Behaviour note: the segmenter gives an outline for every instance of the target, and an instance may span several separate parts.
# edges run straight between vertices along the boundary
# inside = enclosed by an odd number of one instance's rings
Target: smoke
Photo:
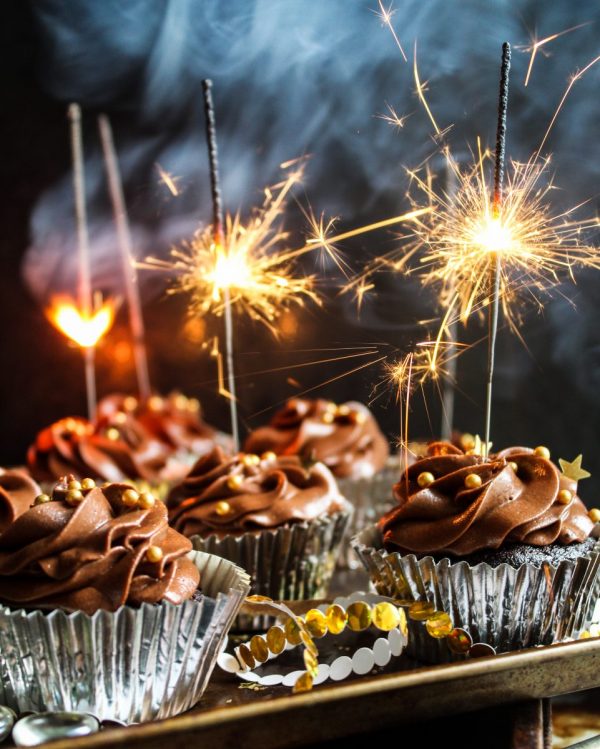
[[[404,63],[391,35],[376,15],[376,0],[231,0],[227,3],[208,0],[70,0],[38,0],[30,6],[36,22],[39,78],[44,89],[59,102],[78,101],[87,113],[85,128],[87,203],[90,217],[94,283],[108,293],[120,293],[118,257],[94,119],[96,110],[114,116],[116,138],[138,256],[161,254],[211,216],[199,80],[214,79],[223,190],[228,210],[246,209],[260,201],[261,188],[278,180],[280,163],[299,155],[310,154],[306,192],[316,211],[339,215],[345,225],[386,217],[406,208],[404,165],[415,166],[436,150],[429,121],[414,94],[412,62]],[[448,137],[454,148],[462,151],[480,135],[486,143],[494,137],[500,43],[527,44],[532,28],[546,35],[591,19],[592,3],[520,1],[402,0],[392,21],[410,60],[416,43],[421,80],[429,80],[429,102],[441,128],[453,125]],[[529,55],[515,53],[509,110],[509,153],[524,159],[538,143],[575,65],[584,65],[595,54],[596,25],[591,24],[549,45],[550,58],[539,54],[529,88],[522,87]],[[43,304],[58,284],[69,288],[76,278],[71,177],[67,174],[39,198],[31,219],[31,244],[22,267],[30,289]],[[559,185],[566,179],[572,188],[567,204],[593,194],[600,164],[600,141],[596,136],[597,118],[590,104],[600,68],[578,83],[550,138]],[[385,112],[388,102],[401,114],[412,114],[398,134],[375,114]],[[158,181],[156,163],[179,178],[183,193],[175,199]],[[387,234],[355,244],[357,259],[391,241]],[[362,325],[385,324],[385,312],[367,310]],[[417,289],[406,295],[414,301]]]

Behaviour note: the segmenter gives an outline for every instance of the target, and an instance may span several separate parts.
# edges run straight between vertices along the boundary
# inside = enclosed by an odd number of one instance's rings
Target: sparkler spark
[[[379,11],[374,11],[377,16],[382,22],[382,23],[388,27],[399,50],[405,62],[409,62],[398,36],[392,24],[392,18],[396,11],[393,8],[392,4],[386,9],[382,1],[383,0],[378,0]]]
[[[412,115],[410,114],[401,116],[398,114],[393,106],[386,102],[386,106],[388,110],[388,114],[378,114],[376,116],[399,130],[404,128],[405,123]]]
[[[524,82],[524,86],[527,87],[530,79],[536,57],[538,52],[544,53],[543,46],[559,38],[583,27],[591,23],[588,21],[566,29],[538,40],[532,39],[531,44],[527,46],[517,48],[521,51],[530,53],[530,58]]]
[[[174,176],[168,172],[157,162],[155,165],[161,180],[165,185],[174,197],[179,196],[180,192],[178,185],[180,178]]]

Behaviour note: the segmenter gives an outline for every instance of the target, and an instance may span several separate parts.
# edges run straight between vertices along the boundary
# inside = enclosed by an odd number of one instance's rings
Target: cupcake
[[[298,456],[277,456],[273,453],[226,456],[221,448],[217,447],[198,461],[182,483],[171,490],[168,499],[170,522],[174,528],[191,537],[195,548],[219,555],[236,563],[248,571],[252,578],[252,593],[278,599],[302,599],[319,597],[325,593],[333,571],[336,558],[351,511],[351,506],[340,494],[331,472],[321,463],[303,464]],[[253,622],[247,621],[241,625],[254,626]]]
[[[577,493],[578,472],[562,460],[563,473],[550,461],[547,448],[512,447],[486,458],[448,443],[436,442],[429,445],[428,454],[410,465],[394,488],[398,504],[375,525],[354,537],[353,544],[380,593],[430,604],[432,609],[448,613],[455,627],[465,631],[464,642],[484,643],[498,652],[536,645],[545,645],[577,634],[584,627],[598,594],[600,559],[592,521]],[[413,624],[413,649],[419,657],[430,660],[450,659],[453,642],[426,636],[424,627]]]
[[[109,484],[99,487],[87,478],[76,487],[58,484],[52,495],[32,496],[31,485],[25,502],[25,490],[1,493],[3,521],[0,533],[0,634],[3,644],[0,654],[4,703],[20,711],[71,710],[90,712],[100,718],[130,722],[174,715],[198,702],[223,640],[248,588],[246,575],[223,560],[193,552],[191,542],[168,525],[167,507],[149,494],[140,494],[127,484]]]
[[[275,413],[270,423],[251,432],[243,446],[248,452],[260,454],[269,450],[279,455],[298,455],[303,458],[323,462],[337,478],[341,493],[353,504],[355,510],[348,531],[348,540],[353,533],[371,523],[392,505],[390,485],[398,478],[398,457],[390,458],[390,446],[369,409],[362,403],[351,401],[340,405],[321,399],[313,400],[296,398],[288,401],[282,409]],[[356,567],[357,562],[347,542],[338,561],[342,567]]]

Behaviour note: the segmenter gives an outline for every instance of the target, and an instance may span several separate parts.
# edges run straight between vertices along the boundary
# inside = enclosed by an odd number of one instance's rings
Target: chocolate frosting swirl
[[[129,509],[122,501],[123,492],[131,487],[125,484],[111,484],[102,488],[96,487],[86,493],[82,501],[74,507],[59,498],[27,508],[20,502],[13,522],[2,528],[0,535],[0,602],[15,607],[79,610],[91,614],[100,609],[114,611],[124,604],[137,606],[143,603],[153,604],[165,601],[177,604],[189,599],[199,586],[199,571],[186,555],[191,549],[191,543],[168,525],[166,505],[158,501],[149,509]],[[159,548],[162,553],[160,561],[148,561],[147,552],[150,546]]]
[[[293,399],[274,415],[269,425],[256,429],[248,437],[243,448],[249,452],[261,454],[266,451],[272,451],[279,455],[298,455],[303,458],[323,462],[337,477],[352,478],[370,477],[384,467],[390,451],[389,445],[368,408],[359,402],[349,402],[339,406],[325,400]]]
[[[29,509],[37,496],[42,492],[37,483],[23,472],[18,470],[7,470],[0,468],[0,534],[19,516]]]
[[[83,418],[71,417],[58,421],[41,431],[28,451],[27,460],[32,476],[39,481],[55,481],[68,474],[72,474],[78,478],[91,477],[111,481],[122,481],[126,479],[142,479],[155,482],[167,477],[168,451],[156,440],[150,438],[140,426],[130,422],[118,425],[102,422],[95,426]]]
[[[347,503],[339,493],[335,480],[323,463],[305,467],[297,456],[293,456],[260,460],[257,455],[226,456],[218,446],[210,454],[199,459],[186,479],[172,490],[167,501],[172,525],[187,536],[198,534],[204,536],[214,534],[220,536],[276,527],[289,523],[312,520],[326,514],[332,514],[347,507]]]
[[[451,444],[438,442],[430,444],[428,455],[412,464],[393,489],[399,504],[379,521],[386,549],[421,554],[446,553],[460,557],[485,549],[496,549],[507,543],[521,543],[537,546],[581,542],[588,538],[594,526],[582,501],[576,496],[577,483],[561,473],[553,463],[528,448],[518,447],[508,448],[486,459],[474,454],[468,454]],[[478,488],[466,488],[465,477],[474,473],[483,481]],[[430,472],[435,480],[422,489],[417,482],[419,474]],[[568,490],[573,496],[568,504],[560,503],[559,494],[560,490]],[[516,472],[510,463],[517,464]]]

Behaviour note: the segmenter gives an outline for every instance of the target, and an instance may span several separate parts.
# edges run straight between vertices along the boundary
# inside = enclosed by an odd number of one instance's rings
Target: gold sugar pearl
[[[331,412],[327,411],[322,415],[321,419],[323,423],[327,424],[331,424],[334,422],[335,418],[335,414]]]
[[[477,474],[472,473],[466,476],[464,480],[464,484],[467,489],[474,489],[478,488],[482,485],[482,481],[481,477]]]
[[[127,415],[123,412],[119,412],[115,414],[114,419],[115,423],[122,425],[127,421]]]
[[[371,609],[366,603],[360,601],[353,603],[347,608],[348,626],[352,631],[362,631],[368,628],[371,623]]]
[[[157,563],[162,560],[164,555],[163,551],[160,546],[152,545],[147,548],[146,553],[146,557],[149,562],[153,563]]]
[[[243,456],[242,461],[243,464],[248,467],[256,466],[260,463],[260,459],[258,455],[252,454],[247,454]]]
[[[342,607],[337,604],[333,604],[327,608],[325,613],[328,629],[332,634],[337,635],[344,631],[347,624],[348,618],[347,612]]]
[[[124,399],[123,404],[124,408],[128,411],[132,411],[137,408],[138,402],[136,398],[132,396],[128,396]]]
[[[222,516],[228,515],[231,511],[231,507],[229,503],[224,500],[220,500],[222,501],[218,501],[215,507],[215,511],[217,515]]]
[[[427,601],[416,602],[411,605],[408,610],[408,616],[411,620],[418,621],[425,621],[435,613],[435,605]]]
[[[120,439],[120,433],[118,429],[114,427],[110,427],[106,432],[106,437],[112,441],[116,441]]]
[[[468,433],[464,433],[460,438],[460,446],[465,452],[474,449],[475,445],[475,438],[472,434]]]
[[[305,616],[305,623],[307,630],[312,637],[320,638],[326,635],[328,630],[326,615],[323,612],[317,609],[310,609]]]
[[[156,499],[152,493],[146,491],[139,494],[138,505],[141,509],[149,510],[156,504]]]
[[[431,485],[435,480],[435,476],[430,472],[423,472],[418,475],[417,479],[417,483],[420,488],[425,488]]]
[[[40,505],[52,501],[52,499],[48,494],[44,493],[42,493],[35,498],[35,505]]]
[[[318,660],[316,656],[308,650],[304,650],[303,657],[304,663],[308,673],[314,678],[317,674],[318,668]]]
[[[261,454],[261,461],[272,462],[277,460],[277,456],[275,452],[271,451],[267,451]]]
[[[278,626],[273,626],[268,631],[266,636],[268,648],[272,654],[277,655],[281,653],[284,649],[286,644],[286,638],[284,630]]]
[[[442,639],[448,636],[453,630],[453,624],[451,618],[447,613],[440,611],[436,611],[433,615],[426,620],[425,626],[430,636],[437,639]]]
[[[238,474],[233,474],[227,478],[227,487],[232,490],[237,490],[241,488],[243,481],[243,477]]]
[[[396,628],[400,623],[400,612],[398,608],[389,602],[380,602],[373,607],[372,612],[372,619],[373,623],[379,630],[388,632]]]
[[[600,509],[596,508],[593,508],[589,510],[588,515],[591,520],[595,523],[599,523],[600,521]]]
[[[563,489],[558,492],[557,499],[560,504],[567,505],[571,502],[573,498],[573,493],[567,489]]]
[[[137,506],[140,496],[138,492],[132,488],[129,488],[124,491],[121,498],[124,505],[130,508]]]
[[[152,396],[148,401],[148,405],[151,410],[155,411],[159,411],[164,407],[164,403],[163,399],[159,396]]]
[[[296,646],[301,643],[301,632],[300,628],[298,624],[295,620],[290,617],[286,621],[284,625],[284,630],[287,641],[292,645]]]
[[[188,400],[187,409],[191,412],[196,412],[200,411],[200,401],[196,398],[189,398]]]
[[[537,446],[534,450],[534,455],[545,459],[548,460],[550,459],[550,450],[545,446]]]
[[[188,398],[182,394],[178,394],[174,400],[176,408],[180,410],[186,410],[188,406]]]
[[[260,663],[263,663],[268,660],[269,654],[269,650],[267,644],[263,638],[258,635],[254,635],[250,641],[250,650],[255,660]]]
[[[465,630],[461,628],[454,628],[448,635],[446,638],[446,643],[451,651],[456,654],[463,654],[468,652],[473,643],[471,635]]]
[[[508,464],[509,467],[512,468],[513,472],[516,473],[518,472],[518,465],[517,463],[513,461],[509,461]]]
[[[335,413],[338,409],[338,407],[336,403],[332,401],[331,401],[327,403],[326,407],[326,411],[327,411],[331,413]]]
[[[73,479],[68,481],[67,485],[67,489],[69,490],[76,491],[80,491],[82,488],[82,484],[77,480]]]
[[[361,425],[365,423],[367,418],[366,414],[360,411],[353,411],[351,415],[353,420],[355,424]]]
[[[313,686],[313,678],[308,672],[304,672],[296,681],[292,689],[292,693],[297,694],[310,691]]]
[[[89,491],[96,487],[96,482],[91,478],[84,478],[81,482],[81,489],[84,491]]]
[[[350,413],[350,407],[345,404],[341,404],[337,409],[337,414],[340,416],[348,416]]]
[[[69,505],[73,506],[77,506],[83,501],[84,497],[83,493],[79,490],[68,490],[65,496],[65,500]]]
[[[242,643],[237,649],[237,653],[242,662],[248,669],[252,670],[256,667],[256,662],[248,646]]]

